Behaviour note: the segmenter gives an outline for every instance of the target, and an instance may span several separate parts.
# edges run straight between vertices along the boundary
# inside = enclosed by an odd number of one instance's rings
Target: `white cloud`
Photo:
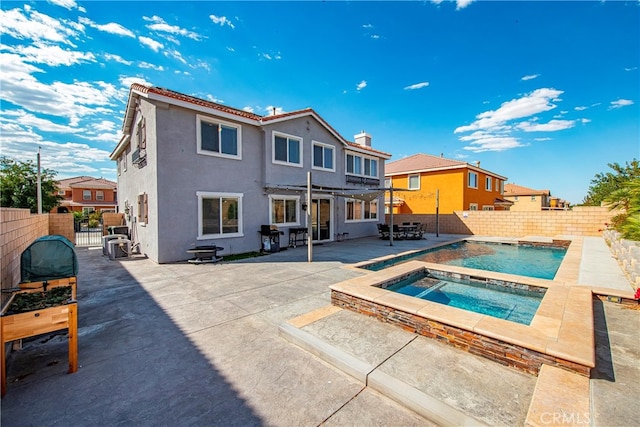
[[[374,34],[370,36],[373,39],[380,39],[381,37],[381,36],[377,34]]]
[[[526,81],[530,80],[535,79],[541,75],[537,74],[534,74],[532,75],[526,75],[521,78],[521,80]]]
[[[45,41],[63,43],[74,46],[68,37],[77,37],[78,31],[66,25],[65,21],[61,21],[35,11],[25,5],[25,15],[20,9],[4,10],[0,10],[0,34],[5,34],[20,40],[27,39],[35,41]]]
[[[635,103],[631,100],[623,99],[619,99],[615,101],[611,101],[610,104],[609,109],[616,109],[621,108],[625,106],[633,105]]]
[[[356,90],[359,91],[363,89],[367,86],[367,82],[364,80],[362,80],[358,85],[357,83]]]
[[[373,27],[373,25],[371,24],[363,24],[362,27],[366,29],[372,29]]]
[[[583,118],[579,120],[581,121],[581,123],[585,124],[591,122],[591,120],[589,119]]]
[[[233,29],[235,29],[235,25],[228,19],[224,16],[222,16],[210,15],[209,17],[215,25],[216,24],[222,26],[226,25],[232,28]]]
[[[24,46],[8,47],[7,50],[21,55],[23,61],[27,62],[45,64],[49,66],[59,66],[61,65],[68,66],[84,62],[96,62],[95,56],[90,52],[80,52],[63,49],[57,45],[51,45],[43,44],[38,41],[28,46]]]
[[[84,17],[80,17],[79,22],[90,27],[97,29],[100,31],[105,32],[111,34],[133,38],[135,38],[135,35],[132,31],[117,23],[98,24],[93,21],[89,19]]]
[[[126,60],[120,56],[116,54],[110,54],[108,53],[103,55],[106,60],[113,60],[113,61],[127,65],[130,65],[134,62]]]
[[[242,110],[250,113],[254,113],[254,108],[250,106],[246,106],[242,108]]]
[[[429,82],[422,82],[414,84],[405,87],[404,90],[414,90],[423,88],[429,86]]]
[[[204,97],[208,100],[215,103],[222,104],[224,103],[224,100],[218,98],[212,95],[208,94]]]
[[[575,126],[575,120],[552,120],[547,123],[541,123],[521,122],[516,127],[526,132],[532,132],[545,131],[549,132],[562,130],[571,128]]]
[[[28,129],[36,128],[44,132],[67,133],[78,133],[82,131],[82,129],[65,125],[61,125],[44,118],[36,116],[23,110],[10,110],[2,112],[5,117],[11,117],[12,121]]]
[[[146,62],[143,61],[139,63],[139,67],[145,69],[152,69],[156,71],[164,71],[164,67],[160,65],[160,66]]]
[[[144,20],[152,22],[152,23],[147,25],[146,27],[154,31],[163,32],[178,35],[189,38],[195,40],[201,40],[203,37],[199,34],[189,30],[173,25],[168,24],[163,18],[154,15],[153,17],[143,17]]]
[[[624,67],[624,70],[628,72],[631,71],[637,70],[639,68],[636,66],[634,67]]]
[[[463,147],[466,150],[474,152],[497,151],[504,151],[510,149],[526,146],[520,143],[516,138],[509,136],[487,136],[474,141],[470,145]]]
[[[456,0],[456,4],[457,4],[456,10],[460,10],[466,7],[474,1],[475,0]]]
[[[590,107],[582,106],[578,106],[574,108],[577,111],[583,111],[589,108]]]
[[[508,121],[529,116],[556,108],[552,102],[558,101],[558,96],[564,92],[546,87],[534,91],[520,98],[505,102],[497,110],[484,112],[476,116],[477,120],[470,125],[458,127],[453,133],[457,133],[477,130],[482,129],[490,129],[494,127],[502,125]]]
[[[136,83],[147,86],[152,86],[154,85],[143,78],[138,76],[120,76],[119,81],[122,86],[124,86],[128,89],[132,84]],[[129,94],[124,94],[127,95]]]
[[[66,8],[67,10],[71,10],[77,7],[76,1],[72,0],[49,0],[50,3]]]
[[[139,36],[138,38],[141,43],[146,46],[152,49],[153,51],[157,52],[165,46],[161,43],[148,37],[143,36]]]

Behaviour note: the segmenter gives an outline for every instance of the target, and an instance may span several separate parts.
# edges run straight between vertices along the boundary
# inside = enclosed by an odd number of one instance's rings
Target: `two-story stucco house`
[[[529,211],[552,210],[565,210],[569,208],[569,203],[562,199],[552,196],[550,190],[536,190],[512,183],[505,184],[504,198],[513,202],[512,211]]]
[[[86,214],[94,211],[99,212],[115,212],[117,204],[117,183],[103,178],[95,178],[87,176],[78,176],[78,177],[63,179],[58,181],[59,196],[63,196],[59,206],[54,208],[52,212],[82,212]]]
[[[385,186],[406,190],[394,193],[393,212],[401,214],[431,214],[436,212],[436,196],[438,196],[439,208],[439,213],[450,213],[460,210],[501,210],[508,209],[512,202],[505,200],[503,196],[505,177],[480,167],[479,163],[474,165],[461,161],[448,159],[443,157],[419,153],[405,158],[388,163],[385,168]]]
[[[174,262],[190,258],[186,251],[196,246],[216,245],[224,248],[224,255],[260,250],[262,241],[260,230],[263,225],[275,226],[284,233],[285,247],[289,227],[307,227],[306,217],[311,217],[313,242],[326,242],[346,233],[352,238],[378,234],[376,224],[383,216],[381,188],[385,162],[391,155],[371,148],[371,137],[364,133],[356,135],[355,142],[347,141],[311,108],[270,116],[262,116],[162,88],[135,84],[131,87],[122,129],[124,135],[110,157],[117,162],[119,202],[119,211],[124,213],[134,243],[142,253],[158,263]],[[307,198],[308,172],[311,172],[312,196]]]

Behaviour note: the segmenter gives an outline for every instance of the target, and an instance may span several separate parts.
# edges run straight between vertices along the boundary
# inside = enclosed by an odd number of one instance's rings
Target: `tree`
[[[615,229],[621,233],[625,239],[640,241],[640,177],[636,177],[622,184],[621,188],[611,193],[604,201],[610,205],[612,211],[618,212],[618,214],[612,218],[612,224]]]
[[[583,205],[592,206],[598,206],[614,192],[621,189],[628,181],[640,177],[640,162],[634,158],[631,162],[626,162],[625,166],[621,166],[617,163],[607,164],[615,172],[597,173],[591,181],[587,196],[583,199]]]
[[[0,159],[0,206],[4,207],[19,208],[28,208],[33,213],[37,213],[37,164],[32,161],[23,162],[11,159],[3,155]],[[62,197],[58,195],[58,187],[55,178],[56,172],[48,169],[41,169],[41,178],[42,208],[43,212],[50,212],[54,207],[58,206]]]

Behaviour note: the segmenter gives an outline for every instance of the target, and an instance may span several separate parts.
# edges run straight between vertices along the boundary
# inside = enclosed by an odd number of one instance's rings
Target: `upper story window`
[[[207,239],[227,237],[242,237],[242,194],[238,193],[229,193],[197,192],[198,202],[198,239]]]
[[[385,178],[384,185],[385,188],[391,188],[392,186],[392,179],[390,178]]]
[[[91,200],[92,195],[91,190],[83,190],[83,200]]]
[[[478,174],[474,172],[468,172],[468,187],[471,188],[478,188]]]
[[[492,178],[490,177],[485,177],[485,187],[486,191],[491,191],[492,189]]]
[[[335,171],[335,151],[332,145],[325,144],[313,141],[313,159],[312,163],[314,169],[320,169],[324,170]]]
[[[138,195],[138,210],[137,215],[138,223],[145,226],[148,222],[148,197],[147,193],[143,193]]]
[[[470,211],[477,211],[478,209],[478,205],[475,203],[470,203],[469,208]]]
[[[291,135],[273,132],[273,163],[285,164],[293,166],[302,167],[302,139]]]
[[[348,199],[346,202],[346,218],[345,218],[347,222],[354,221],[366,221],[377,220],[377,209],[378,204],[377,199],[369,202],[353,199]]]
[[[353,154],[346,154],[346,170],[347,174],[364,176],[369,177],[378,178],[378,160],[373,158],[366,157]]]
[[[411,190],[419,190],[420,188],[420,177],[419,173],[414,175],[409,175],[408,180],[408,188]]]
[[[284,225],[299,225],[299,206],[300,196],[280,196],[274,195],[269,197],[270,201],[270,212],[271,224]]]
[[[495,178],[495,190],[496,192],[500,192],[501,186],[501,181],[497,178]]]
[[[237,159],[241,159],[241,126],[213,119],[202,115],[197,115],[197,153],[207,155]]]
[[[146,118],[142,118],[138,121],[137,126],[137,149],[142,149],[142,150],[146,149]]]
[[[531,196],[531,201],[536,201],[536,196],[534,195]]]
[[[96,200],[104,201],[104,192],[100,190],[97,190],[96,193]]]
[[[494,206],[490,205],[483,205],[482,210],[485,211],[494,211]]]

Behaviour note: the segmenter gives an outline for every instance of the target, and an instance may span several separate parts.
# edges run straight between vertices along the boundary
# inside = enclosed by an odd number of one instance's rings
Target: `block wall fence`
[[[62,235],[75,244],[73,214],[31,214],[29,209],[0,208],[0,256],[1,260],[0,269],[0,288],[9,289],[18,285],[20,280],[20,258],[23,251],[35,240],[43,235],[57,234]],[[10,297],[10,293],[3,293],[1,304]]]
[[[553,237],[559,235],[594,236],[601,236],[613,216],[607,207],[575,207],[571,211],[533,211],[529,212],[505,211],[457,211],[452,214],[439,214],[439,233],[448,234],[463,234],[485,236],[512,237],[535,236]],[[400,224],[404,222],[419,222],[427,225],[427,233],[436,233],[436,214],[393,214],[394,224]],[[390,215],[386,213],[386,222],[389,223]]]

